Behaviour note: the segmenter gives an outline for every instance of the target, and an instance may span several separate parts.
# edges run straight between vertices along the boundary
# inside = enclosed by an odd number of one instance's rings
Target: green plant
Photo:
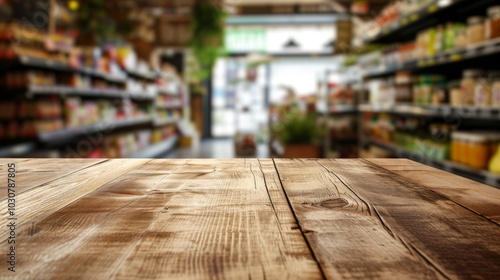
[[[114,17],[113,11],[106,5],[106,0],[86,0],[84,1],[80,0],[79,3],[80,3],[79,7],[76,11],[77,26],[79,31],[82,35],[92,39],[94,44],[117,43],[124,43],[123,38],[131,34],[135,29],[138,24],[137,22],[126,17]]]
[[[223,45],[225,31],[224,24],[224,20],[227,14],[220,5],[218,5],[209,1],[198,1],[193,8],[192,19],[192,38],[190,44],[190,46],[200,66],[198,70],[193,74],[200,80],[203,80],[209,77],[218,58],[226,53],[225,52]]]
[[[315,140],[316,140],[320,133],[315,117],[312,115],[303,116],[299,111],[294,110],[286,114],[278,125],[277,130],[278,136],[282,143],[287,144],[313,144]]]

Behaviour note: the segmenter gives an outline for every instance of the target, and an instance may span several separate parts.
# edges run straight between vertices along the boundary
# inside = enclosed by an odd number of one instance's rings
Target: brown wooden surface
[[[271,160],[82,160],[0,159],[0,178],[6,182],[7,163],[15,162],[17,166],[17,273],[8,272],[5,257],[0,263],[0,279],[325,279],[500,279],[500,191],[408,160]],[[7,253],[6,187],[3,182],[0,189],[1,226],[0,231],[0,256]]]

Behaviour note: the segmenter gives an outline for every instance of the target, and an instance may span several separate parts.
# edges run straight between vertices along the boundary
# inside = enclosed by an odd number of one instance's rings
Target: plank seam
[[[295,212],[291,202],[285,188],[284,187],[279,171],[274,158],[272,160],[277,174],[280,185],[285,195],[286,200],[289,207],[296,223],[298,228],[299,229],[304,240],[310,252],[313,259],[316,263],[321,274],[322,279],[327,279],[326,275],[320,262],[319,263],[319,259],[316,255],[308,239],[305,234],[305,232],[301,226],[298,218]]]
[[[382,226],[394,240],[395,240],[402,244],[411,254],[415,256],[429,266],[435,271],[442,276],[447,279],[452,279],[443,271],[418,249],[411,244],[407,243],[401,236],[397,235],[396,231],[392,230],[388,223],[384,220],[375,206],[368,202],[364,199],[350,186],[337,174],[329,169],[318,161],[316,161],[319,165],[323,167],[328,173],[332,174],[338,178],[340,182],[362,201],[368,208],[369,215],[375,218],[380,222]]]
[[[20,224],[18,227],[19,232],[21,232],[27,229],[29,229],[28,230],[36,225],[39,221],[44,219],[51,215],[52,214],[70,206],[78,201],[82,198],[86,196],[91,193],[87,193],[74,200],[67,203],[66,205],[62,206],[48,215],[37,220],[32,221],[31,224],[25,223],[27,224]],[[75,172],[78,172],[89,168],[98,165],[108,162],[111,159],[107,159],[90,166],[88,166],[77,171]],[[47,185],[56,180],[56,179],[50,181],[37,186],[37,187],[31,189],[29,190],[33,190],[43,186]],[[94,191],[95,191],[101,188],[107,184],[117,179],[119,176],[114,179],[102,185]],[[75,173],[71,173],[66,175],[59,178],[57,179],[61,179]],[[135,169],[132,169],[122,174],[123,175],[124,175],[134,170]],[[7,239],[3,239],[5,240],[0,241],[0,244],[7,242]],[[145,163],[146,164],[148,163],[153,160],[150,160]]]
[[[282,240],[286,240],[285,239],[283,235],[281,222],[280,221],[271,195],[268,186],[266,176],[262,168],[261,162],[258,158],[257,160],[259,164],[259,168],[263,176],[264,185],[266,189],[267,194],[270,201],[276,221]]]
[[[105,159],[107,160],[102,160],[91,165],[80,168],[82,169],[75,170],[71,172],[52,179],[46,182],[40,184],[29,189],[27,189],[17,194],[24,194],[24,193],[32,191],[38,188],[46,186],[53,182],[57,180],[59,180],[67,176],[69,176],[77,172],[83,171],[84,170],[104,163],[109,161],[109,159]]]

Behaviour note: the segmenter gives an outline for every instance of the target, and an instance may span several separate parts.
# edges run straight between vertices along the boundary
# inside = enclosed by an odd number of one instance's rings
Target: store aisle
[[[176,149],[171,152],[164,157],[167,158],[231,158],[235,158],[236,156],[234,148],[234,140],[229,138],[227,139],[213,139],[203,140],[198,147],[188,148],[182,148]],[[259,144],[257,150],[257,158],[269,158],[268,146],[265,144]]]

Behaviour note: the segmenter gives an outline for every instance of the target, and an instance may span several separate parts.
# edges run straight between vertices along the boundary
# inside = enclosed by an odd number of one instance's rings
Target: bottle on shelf
[[[490,40],[495,39],[500,37],[500,6],[493,6],[488,9],[487,14],[488,12],[488,17],[485,24],[485,36],[487,40]]]

